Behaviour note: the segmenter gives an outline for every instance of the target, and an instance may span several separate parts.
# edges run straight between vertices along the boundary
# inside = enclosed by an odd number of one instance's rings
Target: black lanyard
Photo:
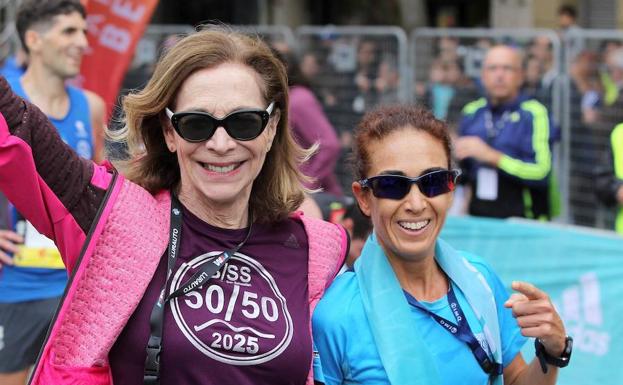
[[[172,299],[201,288],[229,259],[233,255],[243,246],[250,236],[252,227],[252,218],[249,212],[249,226],[245,239],[232,249],[224,251],[203,265],[192,277],[187,280],[175,291],[165,296],[167,284],[174,268],[180,247],[182,224],[182,205],[172,193],[171,198],[171,210],[170,233],[168,249],[167,274],[164,286],[152,310],[150,318],[150,337],[146,349],[147,354],[144,372],[144,385],[157,385],[161,382],[159,377],[160,365],[160,355],[162,347],[163,321],[165,304]],[[198,258],[208,255],[204,254]]]
[[[451,284],[447,296],[449,305],[457,322],[457,325],[432,312],[426,308],[415,298],[410,294],[403,290],[409,304],[425,312],[429,315],[436,321],[446,330],[460,340],[467,344],[484,372],[490,375],[500,375],[504,372],[501,364],[494,362],[480,342],[474,335],[470,327],[457,299]]]

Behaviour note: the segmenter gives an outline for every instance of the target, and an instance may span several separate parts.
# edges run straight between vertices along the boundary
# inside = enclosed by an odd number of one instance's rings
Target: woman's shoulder
[[[293,213],[287,220],[297,222],[303,228],[307,237],[317,251],[321,254],[325,254],[329,256],[333,259],[335,255],[339,255],[339,260],[335,261],[341,264],[344,260],[347,251],[348,239],[346,231],[341,225],[329,222],[322,219],[310,217],[297,213]]]
[[[346,299],[346,297],[360,297],[359,287],[358,285],[356,273],[352,269],[348,269],[336,277],[327,290],[327,295],[336,296],[340,298]]]
[[[294,95],[297,97],[308,97],[313,96],[313,92],[307,87],[300,85],[291,86],[289,90],[290,96]]]
[[[464,250],[460,250],[459,253],[469,264],[475,268],[485,277],[488,282],[491,282],[493,278],[498,276],[496,274],[490,265],[484,258],[480,256]]]
[[[492,291],[497,300],[496,301],[501,305],[507,299],[508,293],[505,284],[500,277],[491,266],[484,258],[472,253],[464,251],[459,252],[470,265],[474,267],[482,276]]]
[[[302,107],[307,107],[309,103],[316,103],[317,99],[312,90],[306,87],[297,85],[290,88],[289,93],[291,108]],[[294,104],[294,106],[291,105]]]
[[[337,276],[326,291],[318,304],[314,313],[314,322],[329,325],[337,325],[341,323],[348,323],[351,319],[364,311],[356,275],[354,271],[347,270],[347,271]]]
[[[171,206],[171,193],[167,190],[161,190],[155,193],[149,191],[138,184],[124,178],[116,182],[120,184],[120,190],[116,197],[114,202],[117,209],[121,208],[125,217],[135,217],[140,221],[150,220],[147,218],[163,218],[168,217]]]

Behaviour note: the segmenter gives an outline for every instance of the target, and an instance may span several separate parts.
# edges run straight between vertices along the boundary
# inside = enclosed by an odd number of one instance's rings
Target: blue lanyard
[[[466,343],[472,352],[484,372],[490,375],[500,375],[504,372],[502,365],[494,361],[487,352],[487,345],[485,341],[480,342],[474,335],[469,325],[453,290],[451,283],[447,296],[449,305],[457,322],[456,324],[432,312],[423,306],[417,299],[407,292],[403,290],[405,297],[410,305],[423,311],[430,316],[446,330],[460,340]]]

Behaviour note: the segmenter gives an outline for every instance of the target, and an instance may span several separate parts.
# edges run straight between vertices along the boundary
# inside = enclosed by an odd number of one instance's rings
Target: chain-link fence
[[[132,62],[129,67],[122,85],[122,92],[126,92],[129,90],[142,88],[147,82],[152,75],[155,65],[162,53],[184,36],[195,31],[195,28],[189,25],[149,25],[137,45]]]
[[[524,53],[524,66],[527,72],[523,92],[536,98],[548,107],[555,119],[560,120],[560,99],[561,87],[559,83],[561,64],[561,44],[557,35],[552,30],[530,29],[444,29],[422,28],[412,32],[410,40],[410,61],[412,65],[414,81],[412,93],[414,99],[432,108],[438,118],[446,119],[451,122],[456,122],[457,115],[465,104],[482,95],[480,84],[481,65],[487,50],[495,44],[508,44],[518,48]]]
[[[190,25],[185,25],[149,25],[137,46],[132,63],[125,78],[123,88],[126,90],[142,88],[150,77],[153,71],[155,64],[162,53],[184,36],[195,31],[200,26],[196,28]],[[231,26],[236,30],[252,35],[259,36],[270,44],[279,47],[296,47],[296,42],[292,30],[285,26]]]
[[[266,25],[235,25],[235,29],[244,33],[261,37],[265,41],[272,46],[281,51],[296,51],[297,47],[297,42],[293,32],[288,26]]]
[[[602,162],[606,162],[610,133],[616,124],[623,122],[623,32],[611,30],[586,30],[576,29],[565,36],[564,49],[568,80],[563,99],[563,124],[569,134],[565,139],[566,154],[569,170],[569,192],[570,222],[579,225],[612,229],[616,210],[604,207],[597,202],[594,187],[595,168]]]
[[[436,115],[456,126],[464,105],[481,96],[480,69],[486,50],[494,44],[503,43],[519,47],[524,53],[525,81],[524,92],[538,99],[547,107],[562,131],[562,139],[556,151],[555,171],[559,179],[562,205],[561,222],[612,229],[614,210],[602,207],[597,201],[593,186],[594,167],[602,161],[608,145],[608,137],[615,124],[623,121],[623,64],[614,59],[612,53],[623,47],[623,32],[608,30],[574,30],[567,34],[563,43],[554,31],[535,29],[416,29],[408,40],[404,31],[397,27],[346,26],[302,26],[294,32],[286,26],[233,26],[237,30],[262,37],[277,49],[297,53],[300,64],[342,141],[344,152],[336,171],[345,192],[350,191],[351,175],[346,162],[353,129],[363,114],[377,104],[414,101],[427,105]],[[149,25],[139,44],[123,85],[124,90],[141,88],[147,82],[161,53],[182,36],[196,29],[189,25]],[[18,0],[0,0],[0,60],[15,50],[17,40],[13,23]]]
[[[8,56],[12,54],[19,45],[14,22],[19,0],[0,0],[0,62],[3,62]]]
[[[350,192],[352,177],[347,160],[350,149],[351,132],[364,113],[376,105],[408,101],[408,57],[408,48],[407,37],[402,29],[395,27],[334,27],[303,26],[296,30],[296,34],[302,63],[315,62],[315,70],[306,74],[324,106],[326,114],[341,138],[343,148],[342,159],[338,162],[336,173],[341,182],[343,191]]]
[[[488,49],[497,44],[506,44],[516,47],[522,53],[525,77],[522,91],[524,95],[535,98],[545,105],[553,119],[553,124],[560,126],[562,118],[561,98],[563,87],[561,72],[562,67],[562,49],[560,39],[554,31],[541,29],[444,29],[422,28],[413,31],[410,37],[410,60],[413,72],[412,99],[430,108],[437,118],[444,119],[454,128],[459,124],[463,107],[484,95],[480,78],[482,62]],[[567,176],[563,156],[564,148],[555,147],[554,172],[560,185],[561,203],[561,222],[566,220],[568,191],[566,182]]]

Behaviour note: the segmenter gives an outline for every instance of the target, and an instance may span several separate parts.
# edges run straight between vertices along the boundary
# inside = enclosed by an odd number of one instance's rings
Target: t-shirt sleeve
[[[320,364],[322,369],[323,381],[326,385],[334,385],[343,384],[345,359],[346,335],[343,325],[344,319],[341,309],[345,307],[337,303],[326,295],[318,304],[314,312],[312,328],[314,344],[317,349],[320,360]]]
[[[314,381],[316,382],[325,384],[326,383],[323,372],[319,354],[317,348],[315,344],[313,344],[313,367]]]

